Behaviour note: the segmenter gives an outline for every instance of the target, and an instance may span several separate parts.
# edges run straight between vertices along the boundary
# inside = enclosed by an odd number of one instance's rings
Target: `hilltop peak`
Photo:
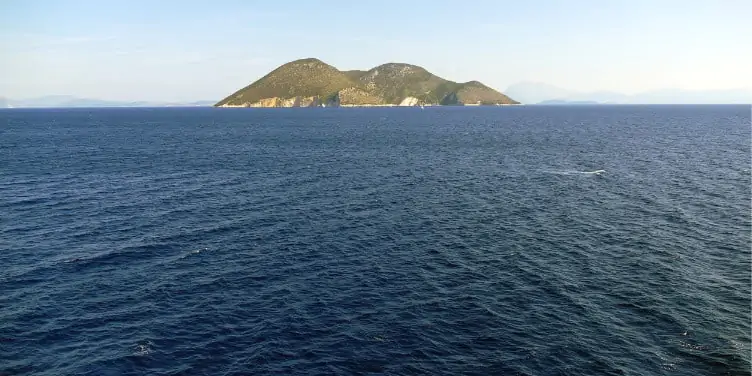
[[[421,67],[416,65],[406,63],[396,62],[390,62],[379,65],[371,69],[395,69],[404,68],[419,69],[423,70],[424,68]]]
[[[336,70],[337,69],[319,59],[315,58],[309,58],[303,58],[291,61],[284,64],[278,67],[277,69],[289,68],[300,67],[311,67],[309,68],[318,67],[323,67],[328,69],[332,69]]]
[[[308,58],[303,58],[291,61],[283,65],[301,64],[312,63],[314,63],[329,65],[319,59],[310,57]]]
[[[385,63],[370,69],[368,72],[374,72],[378,71],[387,72],[393,72],[398,74],[402,74],[421,73],[428,71],[422,67],[416,65],[404,63],[391,62],[389,63]]]

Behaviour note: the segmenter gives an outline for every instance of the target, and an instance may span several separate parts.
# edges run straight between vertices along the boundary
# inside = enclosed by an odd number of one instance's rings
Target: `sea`
[[[12,109],[0,111],[0,375],[749,375],[751,357],[752,113],[750,105],[628,105],[534,106],[484,107],[263,109],[191,108]]]

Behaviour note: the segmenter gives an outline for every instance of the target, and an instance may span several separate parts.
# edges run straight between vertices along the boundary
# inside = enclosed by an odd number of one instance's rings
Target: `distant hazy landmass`
[[[0,108],[82,108],[105,107],[159,107],[182,106],[212,106],[216,101],[173,102],[132,101],[114,101],[86,98],[64,95],[51,95],[40,97],[16,100],[5,98],[0,98]]]
[[[720,90],[711,90],[699,91],[676,89],[668,89],[648,91],[632,95],[609,91],[589,92],[579,92],[565,89],[544,83],[534,82],[521,82],[511,86],[504,92],[525,104],[555,104],[551,101],[556,101],[560,104],[577,102],[625,104],[752,104],[752,89]]]
[[[215,105],[219,107],[314,107],[359,106],[405,106],[428,105],[497,105],[518,104],[519,102],[477,81],[459,83],[441,78],[418,66],[404,63],[386,63],[368,70],[356,70],[342,71],[315,58],[305,58],[285,63],[256,81],[230,95]]]
[[[190,107],[205,106],[234,107],[310,107],[339,105],[343,106],[488,105],[511,104],[571,105],[614,104],[752,104],[752,89],[694,91],[677,89],[654,90],[631,95],[611,91],[579,92],[539,82],[523,82],[511,85],[503,94],[477,81],[462,83],[453,82],[434,75],[420,67],[408,64],[394,63],[384,64],[366,71],[359,70],[341,71],[316,59],[301,59],[283,65],[251,84],[239,90],[219,102],[212,100],[177,102],[159,101],[118,101],[79,97],[68,95],[52,95],[23,99],[13,99],[0,96],[0,108],[74,108],[117,107]]]
[[[580,101],[558,100],[545,100],[547,101],[542,101],[537,103],[537,104],[542,105],[585,105],[600,104],[600,102],[592,101]]]

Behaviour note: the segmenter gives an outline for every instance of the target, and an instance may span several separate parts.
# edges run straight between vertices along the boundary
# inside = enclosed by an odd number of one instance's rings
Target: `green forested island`
[[[358,70],[342,71],[315,58],[307,58],[293,61],[282,65],[256,81],[232,94],[214,105],[218,107],[315,107],[380,106],[455,105],[507,105],[520,103],[477,81],[458,83],[437,76],[418,66],[401,63],[389,63],[378,66],[366,71]]]

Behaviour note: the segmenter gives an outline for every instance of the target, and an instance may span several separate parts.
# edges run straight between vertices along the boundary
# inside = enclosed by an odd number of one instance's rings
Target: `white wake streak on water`
[[[584,171],[568,170],[563,170],[559,171],[553,170],[545,170],[541,172],[552,174],[561,175],[597,175],[605,173],[605,170]]]

